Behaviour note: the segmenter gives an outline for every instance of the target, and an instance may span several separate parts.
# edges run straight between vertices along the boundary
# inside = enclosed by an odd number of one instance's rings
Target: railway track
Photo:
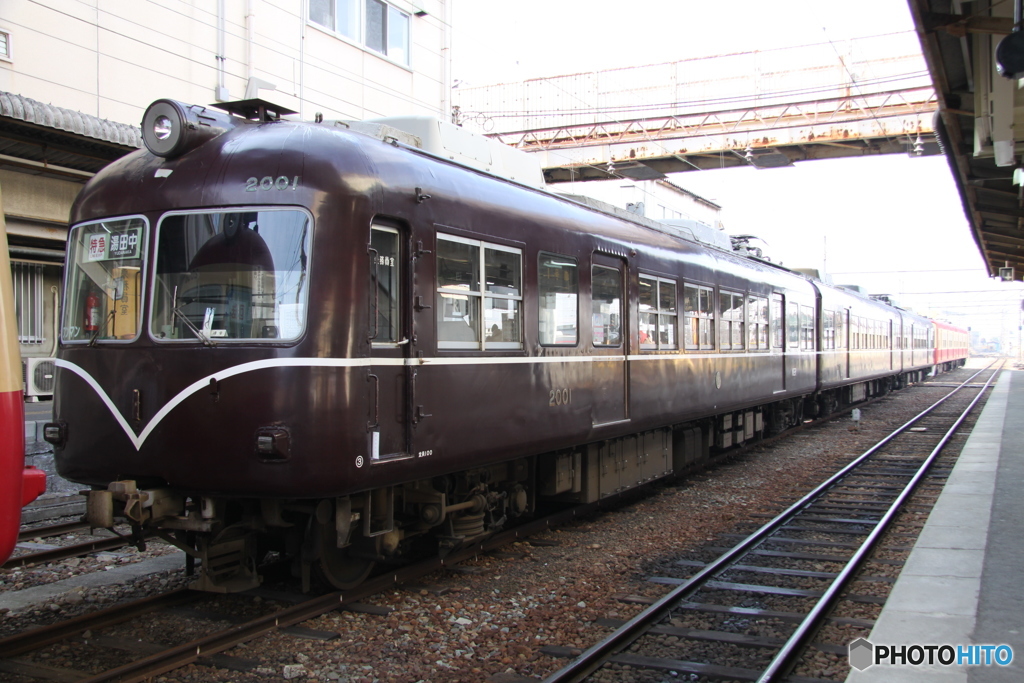
[[[649,602],[649,607],[626,623],[604,619],[601,623],[616,630],[585,652],[550,645],[541,651],[555,657],[576,657],[570,664],[548,677],[544,683],[563,683],[588,679],[614,680],[615,670],[601,676],[602,667],[757,682],[821,680],[789,675],[807,648],[845,657],[845,644],[810,642],[823,625],[870,628],[869,620],[830,615],[839,602],[885,603],[873,590],[861,595],[849,589],[852,581],[862,585],[892,582],[889,576],[857,576],[869,557],[875,565],[902,565],[890,556],[909,550],[908,534],[890,534],[884,544],[881,540],[919,485],[928,480],[943,481],[954,463],[942,462],[933,470],[944,448],[998,374],[990,365],[882,440],[759,529],[709,562],[681,560],[680,565],[697,571],[687,578],[653,577],[652,581],[676,586],[666,596]],[[970,383],[983,372],[990,375],[983,386]],[[750,604],[774,604],[782,607],[767,609]],[[716,648],[701,647],[715,642]]]
[[[18,541],[23,542],[30,541],[35,539],[48,538],[87,529],[89,528],[89,523],[79,520],[53,524],[20,530],[19,534]]]
[[[98,682],[103,681],[141,681],[192,663],[242,670],[254,667],[256,663],[221,655],[223,651],[273,631],[292,632],[298,637],[327,639],[338,634],[299,628],[300,623],[335,610],[378,611],[359,602],[399,584],[414,582],[432,573],[505,546],[594,512],[612,501],[607,498],[598,503],[571,508],[532,521],[451,553],[444,558],[434,557],[370,579],[352,591],[336,592],[297,602],[250,619],[239,619],[235,614],[219,611],[210,603],[259,599],[296,601],[297,595],[269,594],[261,590],[226,596],[183,589],[135,601],[25,632],[0,640],[0,671],[30,679]],[[169,647],[118,634],[117,626],[131,622],[131,630],[138,630],[141,619],[160,621],[169,616],[204,620],[211,625],[206,634]],[[62,644],[76,649],[76,661],[87,657],[86,649],[93,650],[96,666],[55,669],[32,657],[56,644]],[[102,670],[102,662],[115,660],[119,664]]]
[[[100,552],[116,550],[136,543],[134,538],[114,532],[115,536],[92,538],[84,542],[55,547],[49,547],[13,556],[1,566],[5,569],[27,567]],[[25,530],[19,533],[19,543],[58,536],[90,528],[87,522],[74,521]]]
[[[0,640],[0,671],[22,677],[16,680],[134,681],[147,679],[192,663],[245,671],[259,663],[226,654],[232,647],[275,631],[301,638],[328,639],[338,634],[301,628],[300,623],[335,610],[380,613],[360,601],[403,583],[414,583],[433,572],[481,554],[492,553],[506,545],[588,515],[615,502],[606,498],[601,503],[568,510],[537,520],[441,559],[434,558],[374,578],[355,590],[308,599],[297,596],[271,595],[258,591],[250,595],[220,596],[181,590],[130,603]],[[161,629],[157,624],[185,619],[204,623],[205,633],[170,645],[138,638],[137,633],[148,629],[141,624],[154,623],[150,631]],[[50,667],[44,653],[56,647],[72,648],[75,653],[75,669]],[[239,616],[255,610],[246,602],[257,596],[264,598],[262,611],[248,619]],[[273,602],[290,602],[268,610],[267,597]],[[82,665],[82,660],[92,660],[96,664]]]

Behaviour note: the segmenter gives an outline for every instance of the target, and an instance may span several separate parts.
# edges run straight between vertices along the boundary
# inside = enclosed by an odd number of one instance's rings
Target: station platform
[[[916,665],[891,657],[861,670],[852,667],[847,683],[913,683],[924,682],[1005,683],[1024,681],[1024,439],[1024,372],[1003,370],[992,392],[870,635],[873,656],[880,645],[924,661]],[[927,652],[914,646],[948,646],[952,649],[931,649],[932,665]],[[986,646],[1001,646],[1012,648],[1012,661],[1002,666],[996,660],[1005,661],[1011,650]],[[953,658],[952,664],[943,665],[940,660]]]

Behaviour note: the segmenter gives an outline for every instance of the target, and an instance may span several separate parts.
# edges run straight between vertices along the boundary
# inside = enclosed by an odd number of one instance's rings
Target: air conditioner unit
[[[55,374],[55,358],[24,358],[23,363],[23,376],[25,387],[25,396],[31,399],[35,399],[52,396],[54,392]]]

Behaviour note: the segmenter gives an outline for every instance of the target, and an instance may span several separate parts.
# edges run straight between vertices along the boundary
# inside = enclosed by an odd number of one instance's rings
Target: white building
[[[298,112],[298,116],[350,119],[417,114],[447,118],[449,107],[450,0],[16,0],[0,3],[0,200],[11,252],[22,356],[50,356],[54,347],[54,311],[71,204],[85,181],[104,165],[142,145],[138,127],[146,107],[155,99],[168,98],[201,105],[258,96]]]

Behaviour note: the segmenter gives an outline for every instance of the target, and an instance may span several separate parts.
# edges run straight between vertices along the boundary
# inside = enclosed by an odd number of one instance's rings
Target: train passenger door
[[[888,320],[888,340],[890,359],[890,370],[894,369],[896,360],[895,356],[897,352],[895,347],[894,338],[894,327],[892,319]]]
[[[407,309],[407,290],[403,269],[406,259],[403,254],[404,237],[399,230],[389,226],[376,224],[371,227],[369,251],[370,263],[370,316],[368,337],[371,347],[371,366],[368,372],[369,412],[368,421],[370,460],[383,460],[406,455],[409,451],[409,422],[408,418],[409,386],[409,370],[405,362],[410,347],[404,314]]]
[[[600,254],[594,254],[591,275],[592,337],[592,389],[593,393],[592,424],[601,425],[628,420],[627,399],[628,374],[627,351],[628,332],[626,328],[625,303],[626,263],[622,259]]]
[[[844,333],[846,350],[845,357],[846,361],[844,365],[845,373],[845,379],[851,378],[851,366],[855,337],[851,325],[852,324],[850,309],[846,308],[842,313],[844,323],[845,335]]]
[[[771,353],[774,361],[780,369],[780,374],[776,376],[776,380],[772,393],[783,393],[786,389],[786,377],[787,373],[785,349],[784,296],[780,293],[773,293],[771,300],[770,322],[771,332]]]

